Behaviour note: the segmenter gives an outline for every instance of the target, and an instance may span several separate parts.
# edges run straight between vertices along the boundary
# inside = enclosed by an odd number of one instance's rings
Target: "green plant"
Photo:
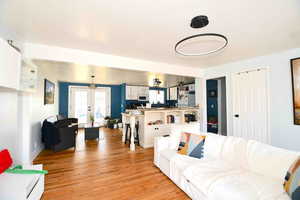
[[[108,116],[107,116],[103,119],[107,120],[112,119]]]
[[[94,115],[91,114],[90,117],[90,121],[93,122],[94,122]]]

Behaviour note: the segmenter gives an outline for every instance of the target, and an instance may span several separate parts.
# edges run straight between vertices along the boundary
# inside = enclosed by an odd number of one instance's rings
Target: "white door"
[[[69,117],[73,117],[78,119],[78,123],[80,124],[84,124],[89,122],[90,121],[91,103],[91,96],[90,89],[87,87],[71,87],[70,89],[69,108]]]
[[[92,118],[94,118],[94,122],[98,123],[102,125],[106,116],[110,116],[111,114],[110,108],[111,104],[111,100],[110,95],[111,93],[110,88],[105,87],[101,88],[91,89],[87,87],[79,87],[71,86],[69,96],[70,94],[69,103],[69,117],[78,118],[78,123],[81,124],[90,123]]]
[[[267,69],[258,69],[256,70],[250,71],[234,74],[232,78],[233,90],[233,136],[242,137],[247,139],[251,139],[266,143],[270,143],[270,139],[268,127],[269,124],[268,119],[268,86]]]
[[[104,123],[104,118],[111,115],[111,93],[110,88],[105,87],[107,88],[102,87],[104,88],[97,88],[93,91],[94,95],[92,95],[93,97],[93,106],[94,118],[96,123],[100,123],[102,126]]]

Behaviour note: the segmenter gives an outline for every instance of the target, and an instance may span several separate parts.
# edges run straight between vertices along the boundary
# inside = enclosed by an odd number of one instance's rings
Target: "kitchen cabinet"
[[[170,135],[172,130],[173,130],[178,126],[179,128],[183,126],[187,127],[188,126],[196,126],[200,127],[200,110],[197,106],[193,108],[176,108],[154,109],[156,108],[149,109],[127,110],[128,113],[124,113],[121,115],[125,117],[129,114],[135,115],[134,113],[143,113],[141,114],[136,114],[136,120],[139,121],[139,135],[140,145],[145,148],[153,147],[154,143],[154,137],[161,136]],[[189,121],[186,116],[189,115],[194,115],[194,120]],[[168,120],[170,116],[174,116],[174,121]],[[123,134],[127,133],[126,132],[125,123],[123,129]],[[123,118],[123,124],[127,121]]]
[[[128,86],[130,85],[126,86],[126,100],[138,100],[139,96],[145,96],[148,100],[149,94],[149,87],[141,86]]]
[[[19,90],[20,85],[20,81],[21,61],[21,55],[17,50],[12,47],[4,40],[0,38],[0,87],[3,87],[11,89]]]
[[[138,96],[144,96],[148,97],[149,95],[149,87],[143,87],[145,86],[141,87],[138,86]]]
[[[195,91],[195,84],[189,84],[188,87],[189,87],[189,91]]]
[[[177,98],[177,87],[171,87],[169,93],[169,100],[177,100],[178,96]]]

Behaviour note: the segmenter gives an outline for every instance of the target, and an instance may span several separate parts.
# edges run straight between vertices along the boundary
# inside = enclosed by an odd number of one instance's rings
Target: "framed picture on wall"
[[[300,58],[294,58],[296,59],[291,59],[291,64],[292,80],[293,98],[293,106],[294,120],[294,124],[296,125],[300,125]]]
[[[54,104],[54,100],[55,88],[55,84],[50,81],[46,79],[44,81],[44,105],[49,104]]]

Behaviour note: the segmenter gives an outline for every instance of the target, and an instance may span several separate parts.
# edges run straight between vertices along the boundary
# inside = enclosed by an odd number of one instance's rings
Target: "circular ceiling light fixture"
[[[227,46],[228,42],[228,39],[223,35],[215,33],[206,33],[202,34],[199,34],[190,36],[183,39],[176,43],[175,48],[175,52],[178,54],[185,56],[202,56],[211,54],[219,51],[223,49]]]
[[[207,55],[218,52],[219,51],[225,48],[228,44],[228,40],[226,36],[220,34],[214,33],[205,33],[201,34],[198,34],[186,37],[176,43],[175,48],[175,52],[178,54],[185,56],[202,56]],[[193,18],[190,25],[191,27],[196,29],[198,28],[202,28],[208,25],[209,23],[208,17],[204,15],[200,15]]]

